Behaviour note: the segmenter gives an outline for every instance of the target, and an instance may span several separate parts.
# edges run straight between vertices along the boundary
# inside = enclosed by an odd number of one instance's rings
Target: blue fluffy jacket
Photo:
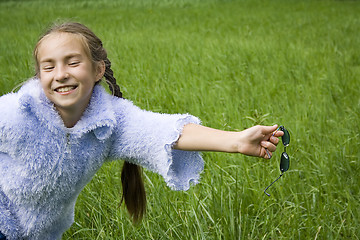
[[[172,145],[178,138],[184,125],[188,123],[199,123],[198,119],[190,115],[171,114],[163,114],[144,111],[133,105],[130,101],[111,96],[100,86],[95,86],[89,105],[79,122],[72,128],[66,128],[53,105],[46,97],[41,87],[38,79],[34,78],[27,83],[16,93],[11,93],[0,97],[0,232],[6,235],[9,240],[16,239],[34,239],[49,240],[60,239],[63,233],[70,227],[74,220],[74,206],[79,193],[90,180],[105,161],[123,159],[142,166],[163,176],[168,186],[176,190],[187,190],[191,182],[196,183],[203,168],[203,161],[199,153],[173,150]]]

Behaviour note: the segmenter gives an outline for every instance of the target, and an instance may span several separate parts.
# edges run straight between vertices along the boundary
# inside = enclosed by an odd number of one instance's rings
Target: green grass
[[[170,0],[96,1],[64,1],[60,4],[44,1],[25,1],[0,1],[0,68],[1,74],[0,95],[11,91],[15,86],[33,75],[32,50],[38,37],[49,24],[58,19],[76,20],[86,24],[103,40],[113,64],[114,71],[125,97],[132,100],[139,106],[150,110],[171,113],[190,113],[201,118],[205,125],[226,130],[241,130],[256,124],[284,124],[291,133],[291,144],[287,151],[291,158],[290,170],[269,190],[270,198],[263,193],[263,189],[280,174],[278,168],[281,145],[271,161],[224,153],[203,153],[206,164],[201,183],[186,192],[172,192],[158,175],[145,171],[148,200],[148,211],[143,223],[138,226],[132,225],[123,206],[119,207],[120,201],[120,176],[121,162],[106,164],[78,198],[75,223],[64,235],[62,239],[359,239],[360,233],[360,165],[359,161],[360,91],[359,83],[360,71],[360,1],[299,1],[285,0],[263,1]]]

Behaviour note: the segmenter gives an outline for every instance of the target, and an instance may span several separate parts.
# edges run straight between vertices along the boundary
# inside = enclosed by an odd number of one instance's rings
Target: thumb
[[[265,135],[272,134],[273,132],[277,130],[278,126],[276,123],[275,125],[271,126],[263,126],[262,133]]]

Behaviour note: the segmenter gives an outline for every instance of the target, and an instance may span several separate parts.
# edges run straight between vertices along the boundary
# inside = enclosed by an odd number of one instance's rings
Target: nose
[[[66,81],[69,77],[69,75],[66,68],[63,64],[59,64],[59,65],[55,67],[55,73],[54,77],[56,81],[61,82]]]

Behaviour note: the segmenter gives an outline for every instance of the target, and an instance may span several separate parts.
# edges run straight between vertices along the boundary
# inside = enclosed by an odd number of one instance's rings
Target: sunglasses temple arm
[[[270,160],[272,157],[267,148],[265,148],[265,150]]]
[[[278,132],[281,126],[280,126],[273,132],[272,136],[274,136],[277,132],[277,130]]]
[[[283,174],[283,173],[275,180],[267,187],[266,188],[264,191],[265,194],[270,197],[271,195],[270,194],[266,192],[268,188],[272,185],[279,179],[280,179],[280,178]]]

